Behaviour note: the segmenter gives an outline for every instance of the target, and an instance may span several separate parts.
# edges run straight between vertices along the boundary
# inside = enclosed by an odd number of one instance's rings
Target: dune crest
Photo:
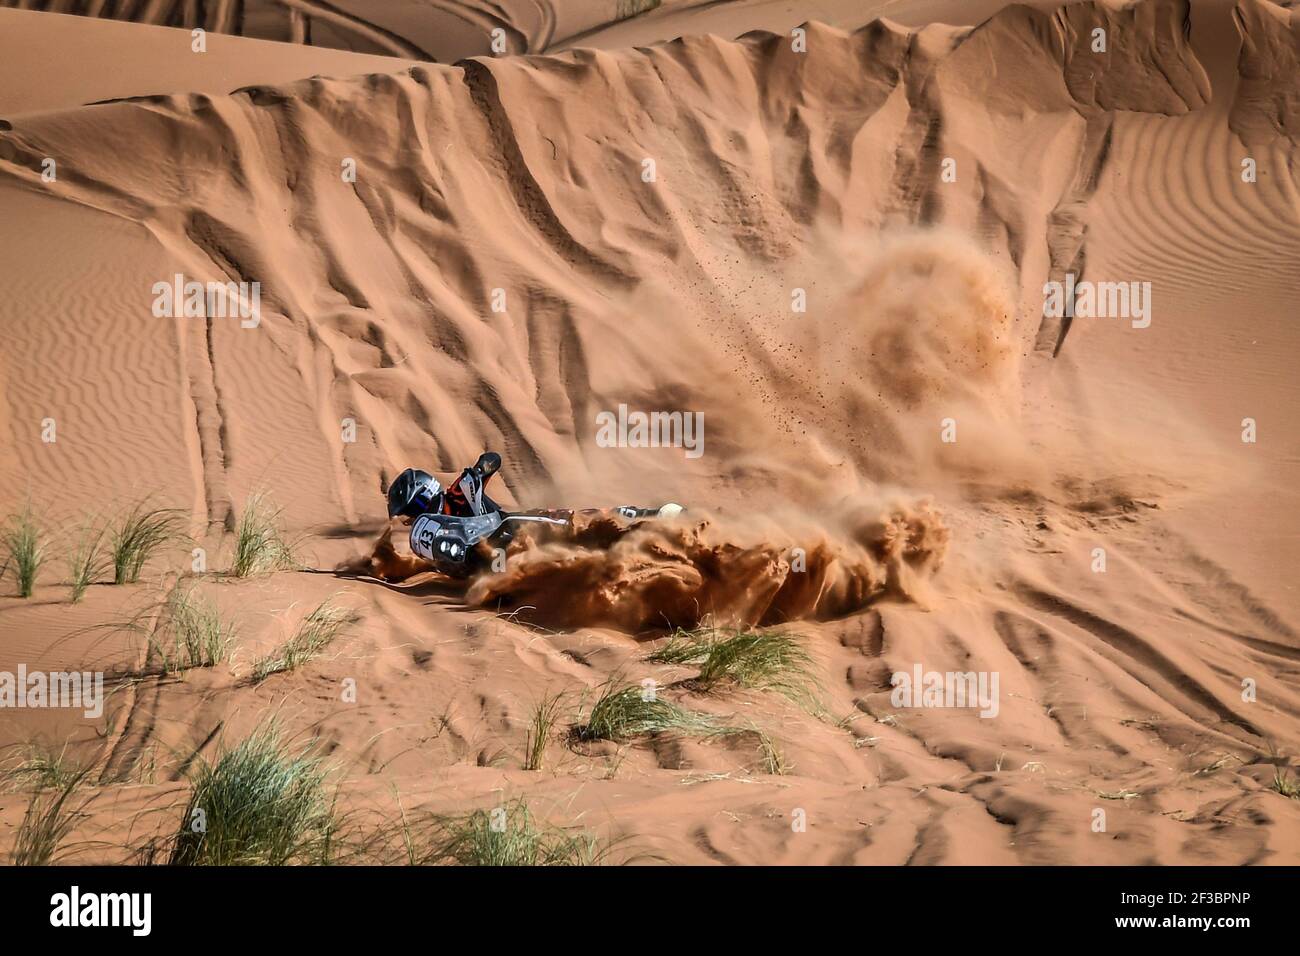
[[[505,572],[481,576],[470,587],[466,600],[475,605],[516,610],[521,620],[563,627],[612,625],[633,633],[650,628],[694,627],[704,622],[722,625],[770,625],[805,619],[830,619],[858,611],[886,595],[912,599],[921,583],[940,567],[948,542],[947,528],[929,502],[884,506],[860,500],[840,504],[821,514],[785,510],[761,515],[720,515],[651,522],[621,531],[610,528],[606,519],[579,524],[568,541],[540,541],[528,532],[511,544]]]

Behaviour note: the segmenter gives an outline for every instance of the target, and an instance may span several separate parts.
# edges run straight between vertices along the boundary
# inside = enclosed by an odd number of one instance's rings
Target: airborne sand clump
[[[885,230],[874,243],[850,243],[837,254],[839,272],[856,277],[847,291],[833,301],[824,320],[812,325],[821,339],[820,362],[807,379],[815,384],[821,406],[807,413],[819,431],[840,435],[870,479],[904,483],[927,491],[946,478],[996,474],[1004,483],[1037,470],[1028,463],[1027,443],[1020,424],[1020,355],[1016,324],[1019,308],[1006,266],[968,238],[948,228]],[[799,402],[800,389],[788,390],[789,401]]]

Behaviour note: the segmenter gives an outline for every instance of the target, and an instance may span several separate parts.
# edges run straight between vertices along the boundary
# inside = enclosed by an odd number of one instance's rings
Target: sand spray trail
[[[465,593],[467,604],[511,610],[524,620],[553,627],[612,626],[628,631],[702,624],[766,625],[795,620],[837,618],[860,610],[883,596],[917,601],[948,549],[949,532],[939,512],[920,491],[981,464],[940,443],[941,422],[950,416],[978,440],[967,441],[1004,462],[1006,448],[1017,444],[1017,353],[1012,341],[1015,310],[1004,278],[990,259],[965,240],[936,231],[908,231],[892,240],[842,255],[857,258],[856,274],[835,303],[834,343],[805,323],[767,329],[763,362],[752,364],[776,387],[743,389],[710,398],[708,420],[727,422],[799,419],[804,436],[763,441],[765,471],[793,479],[771,481],[779,496],[747,495],[749,511],[718,507],[712,492],[719,476],[700,475],[685,517],[632,524],[607,514],[576,514],[574,526],[559,533],[528,527],[511,543],[504,570],[474,578]],[[392,545],[385,534],[372,554],[346,568],[395,581],[426,569]],[[809,479],[809,440],[857,464],[834,481]],[[789,380],[809,377],[822,383],[815,408],[804,390],[780,387]],[[902,476],[892,497],[871,479]],[[560,497],[590,493],[571,486]],[[799,368],[809,360],[822,367]]]
[[[622,530],[611,543],[600,540],[610,534],[608,518],[587,526],[577,523],[569,540],[540,541],[529,534],[514,541],[505,572],[477,578],[466,594],[471,604],[519,609],[523,619],[555,626],[612,625],[628,631],[701,624],[765,625],[800,619],[827,619],[851,613],[888,594],[916,598],[925,581],[941,564],[949,538],[940,514],[925,501],[909,504],[850,500],[823,514],[792,510],[760,515],[710,515],[644,522]]]
[[[555,627],[612,626],[631,632],[664,627],[692,627],[702,623],[751,626],[805,619],[830,619],[855,612],[886,596],[909,600],[923,600],[925,581],[941,566],[948,544],[948,529],[929,501],[886,501],[863,495],[817,513],[791,508],[763,514],[693,514],[633,523],[609,513],[577,513],[571,527],[529,526],[509,544],[504,571],[485,573],[467,583],[466,603],[512,611],[522,620]],[[396,581],[430,569],[419,560],[396,550],[385,533],[371,555],[339,568],[343,573],[362,573]]]

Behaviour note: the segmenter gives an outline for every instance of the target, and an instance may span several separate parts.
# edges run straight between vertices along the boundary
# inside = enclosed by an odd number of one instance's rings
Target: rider
[[[498,512],[503,509],[484,493],[485,484],[501,468],[502,460],[499,454],[489,451],[483,453],[472,467],[464,469],[455,481],[445,490],[435,477],[421,470],[409,468],[397,476],[387,492],[389,519],[401,516],[409,522],[428,512],[460,517],[469,517]],[[622,506],[613,510],[624,518],[674,517],[683,511],[680,505],[669,503],[659,508],[641,508]],[[560,516],[570,516],[572,512],[558,511],[553,513]]]
[[[400,516],[412,520],[424,513],[431,512],[463,517],[468,517],[500,511],[500,507],[483,492],[486,482],[501,468],[501,455],[489,451],[482,454],[473,466],[465,469],[446,490],[432,474],[410,467],[397,476],[388,490],[388,512],[390,519]]]

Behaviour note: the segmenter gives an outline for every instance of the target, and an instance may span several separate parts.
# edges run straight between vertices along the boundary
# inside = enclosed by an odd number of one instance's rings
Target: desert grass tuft
[[[177,509],[147,509],[144,503],[138,503],[118,523],[108,535],[115,585],[136,583],[146,562],[155,554],[180,537],[183,514]]]
[[[697,666],[700,672],[690,683],[706,692],[726,683],[750,689],[778,693],[810,712],[819,712],[822,708],[818,696],[819,689],[812,658],[796,637],[782,631],[764,631],[702,629],[694,631],[678,631],[647,659],[660,663]]]
[[[784,753],[776,739],[764,731],[756,729],[754,732],[757,737],[762,768],[765,773],[772,775],[784,776],[790,772],[791,767]]]
[[[30,506],[26,505],[21,513],[12,517],[0,540],[6,551],[6,559],[0,575],[6,570],[12,570],[16,580],[19,598],[29,598],[33,593],[36,579],[45,556],[45,551],[38,526]]]
[[[530,720],[528,734],[526,739],[524,769],[537,771],[542,770],[547,743],[554,735],[555,727],[559,720],[566,698],[562,692],[549,696],[543,696],[535,706]]]
[[[358,620],[357,612],[334,603],[334,597],[324,601],[304,618],[293,635],[270,654],[258,659],[253,666],[252,680],[260,682],[276,674],[295,670],[313,660],[347,628]]]
[[[1279,766],[1275,768],[1274,778],[1270,786],[1273,790],[1286,797],[1294,799],[1300,799],[1300,785],[1292,781],[1283,768]]]
[[[603,845],[592,833],[571,831],[538,823],[523,798],[491,810],[478,810],[462,815],[435,817],[422,833],[408,827],[404,836],[408,860],[413,865],[451,864],[465,866],[587,866],[607,862],[611,846]]]
[[[234,576],[241,578],[271,571],[293,567],[295,563],[294,547],[285,537],[281,519],[282,511],[271,504],[264,493],[255,493],[248,498],[235,531],[235,553],[231,571]]]
[[[70,807],[71,799],[91,770],[85,768],[63,781],[54,791],[36,791],[33,795],[17,832],[11,858],[15,866],[47,866],[54,863],[59,846],[81,817],[80,810]]]
[[[670,701],[664,700],[638,686],[617,687],[618,679],[611,679],[603,687],[585,720],[574,727],[572,733],[576,739],[585,741],[602,739],[621,742],[651,733],[674,732],[689,736],[704,736],[725,730],[715,717],[686,709]]]
[[[150,655],[158,661],[164,673],[175,674],[191,668],[212,667],[227,660],[238,631],[232,623],[223,621],[217,607],[197,594],[193,589],[185,589],[178,586],[169,593],[149,641]]]
[[[72,603],[79,603],[89,586],[106,573],[110,565],[109,559],[103,548],[104,539],[108,529],[104,526],[96,528],[89,522],[78,530],[73,548],[68,558],[70,596]]]
[[[17,762],[0,770],[0,777],[14,787],[43,790],[60,788],[83,775],[84,768],[70,758],[66,744],[57,752],[45,745],[37,743],[28,743],[22,747],[22,756]]]
[[[170,852],[171,865],[275,865],[329,862],[330,848],[339,827],[333,801],[326,788],[328,770],[319,758],[286,742],[274,721],[263,724],[232,749],[224,750],[213,763],[203,762],[192,776],[193,789]]]

